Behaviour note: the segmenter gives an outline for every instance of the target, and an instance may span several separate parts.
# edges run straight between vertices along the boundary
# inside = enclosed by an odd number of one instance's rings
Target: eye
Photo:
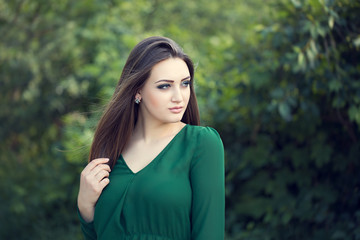
[[[186,80],[181,83],[182,85],[182,86],[186,87],[190,85],[190,80]]]
[[[166,89],[170,87],[170,84],[162,84],[156,87],[159,89]]]

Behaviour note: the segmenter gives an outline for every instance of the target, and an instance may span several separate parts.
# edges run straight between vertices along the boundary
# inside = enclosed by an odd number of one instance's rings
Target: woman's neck
[[[134,130],[132,138],[136,141],[143,141],[146,143],[150,143],[164,138],[171,137],[172,137],[178,133],[186,124],[182,122],[168,123],[156,123],[148,121],[144,121],[144,120],[140,115],[139,117]]]

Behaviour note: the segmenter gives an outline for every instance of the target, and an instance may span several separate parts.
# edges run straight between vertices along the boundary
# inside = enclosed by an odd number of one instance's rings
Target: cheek
[[[183,97],[184,101],[188,104],[190,97],[190,88],[188,88],[183,95]]]
[[[166,100],[162,99],[160,94],[149,94],[148,98],[147,96],[147,100],[151,105],[151,106],[155,108],[159,107],[163,105],[165,101]]]

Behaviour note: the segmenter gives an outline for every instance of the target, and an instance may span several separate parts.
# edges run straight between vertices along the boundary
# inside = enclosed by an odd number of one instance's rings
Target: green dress
[[[82,230],[86,239],[154,240],[224,240],[225,211],[224,172],[224,151],[222,142],[218,133],[213,128],[190,125],[186,125],[155,158],[144,168],[135,174],[131,171],[121,155],[109,176],[110,182],[99,198],[95,208],[94,221],[90,223],[86,223],[79,214]]]

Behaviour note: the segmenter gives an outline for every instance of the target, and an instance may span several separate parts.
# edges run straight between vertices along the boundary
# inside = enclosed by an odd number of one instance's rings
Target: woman
[[[125,65],[114,94],[97,127],[90,152],[89,163],[81,173],[80,186],[78,197],[78,208],[82,229],[86,239],[163,240],[183,240],[194,239],[199,240],[224,239],[224,154],[222,142],[217,132],[213,128],[199,126],[199,113],[194,88],[194,68],[191,60],[172,39],[161,37],[150,37],[139,43],[131,52]]]

